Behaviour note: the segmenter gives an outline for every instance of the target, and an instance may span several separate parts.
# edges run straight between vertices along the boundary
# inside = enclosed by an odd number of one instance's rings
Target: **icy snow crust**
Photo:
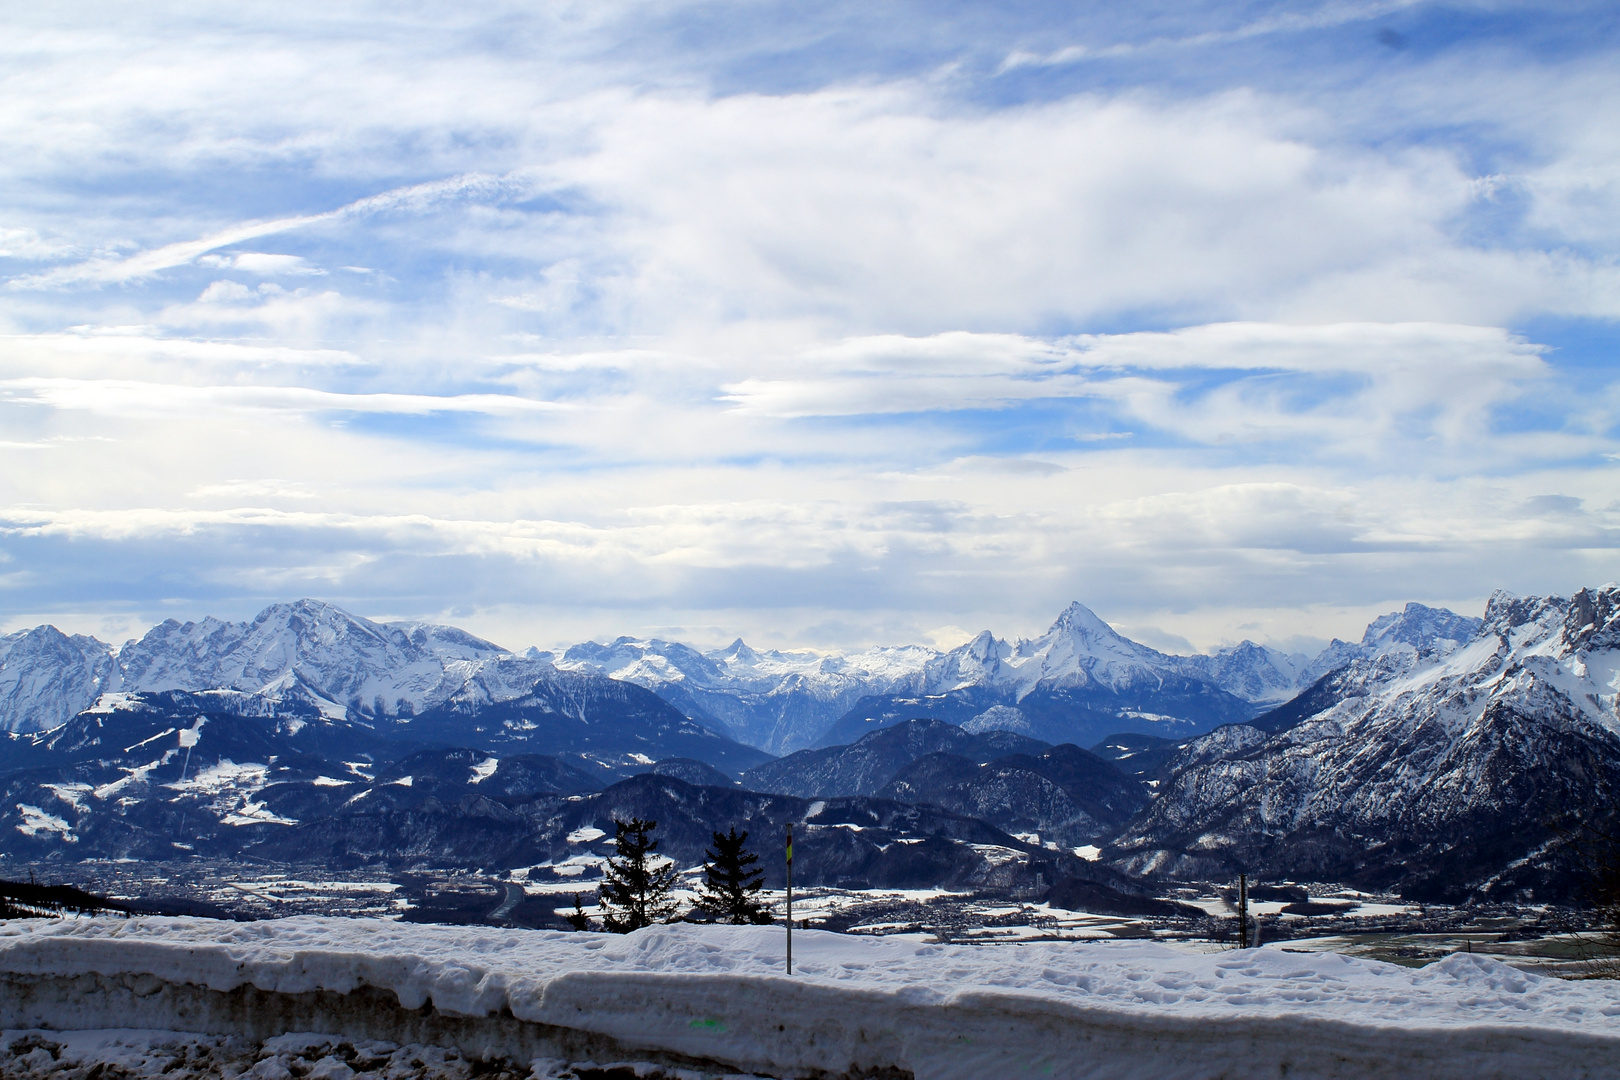
[[[286,994],[378,988],[394,992],[401,1006],[484,1018],[499,1015],[607,1036],[630,1048],[678,1054],[772,1075],[848,1075],[890,1067],[922,1077],[1275,1075],[1283,1063],[1291,1076],[1387,1075],[1460,1076],[1613,1076],[1620,1049],[1620,985],[1550,980],[1481,956],[1455,955],[1420,971],[1330,954],[1291,954],[1268,948],[1198,956],[1147,943],[948,946],[907,939],[872,939],[809,931],[794,935],[795,974],[783,972],[781,927],[660,926],[625,936],[449,927],[307,917],[247,924],[160,918],[64,920],[0,926],[0,972],[15,976],[143,976],[225,992],[245,986]],[[1210,1055],[1235,1038],[1247,1056],[1241,1070]],[[86,1026],[65,1015],[60,1027]]]

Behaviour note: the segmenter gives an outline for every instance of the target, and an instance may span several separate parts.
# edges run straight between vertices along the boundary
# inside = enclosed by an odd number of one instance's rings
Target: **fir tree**
[[[713,850],[705,850],[705,869],[706,879],[699,891],[699,902],[725,921],[739,925],[772,923],[772,917],[756,899],[763,883],[763,871],[751,868],[758,860],[758,856],[744,848],[748,835],[745,830],[740,836],[732,826],[728,834],[713,832]]]
[[[677,874],[673,863],[653,855],[659,843],[649,836],[657,822],[633,817],[628,823],[615,819],[616,831],[615,841],[616,858],[610,858],[604,868],[604,882],[598,889],[604,927],[611,932],[626,933],[669,919],[677,906],[671,896]]]
[[[582,907],[580,895],[576,892],[573,897],[574,911],[564,918],[575,931],[589,931],[589,920]]]

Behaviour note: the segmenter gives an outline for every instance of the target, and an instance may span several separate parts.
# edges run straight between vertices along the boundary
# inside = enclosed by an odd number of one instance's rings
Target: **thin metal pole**
[[[793,834],[792,825],[790,821],[786,827],[786,838],[787,922],[786,971],[790,976],[792,972],[792,953],[791,938],[793,921],[792,910]]]
[[[1246,874],[1240,873],[1239,894],[1240,940],[1240,948],[1247,949],[1249,945],[1248,912],[1247,903]]]

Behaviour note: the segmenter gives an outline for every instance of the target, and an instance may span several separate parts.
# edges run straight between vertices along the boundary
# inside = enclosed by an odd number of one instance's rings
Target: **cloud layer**
[[[316,593],[370,614],[453,618],[512,645],[639,631],[826,646],[921,638],[952,627],[1032,632],[1073,597],[1137,632],[1215,642],[1354,634],[1367,616],[1408,598],[1470,606],[1497,587],[1557,591],[1620,576],[1615,320],[1620,317],[1620,143],[1605,120],[1620,104],[1616,40],[1585,8],[1339,3],[1267,14],[1216,3],[1152,15],[1105,6],[1002,15],[968,4],[902,17],[855,6],[621,4],[395,9],[304,7],[203,14],[188,5],[31,11],[0,47],[0,140],[0,626],[49,620],[103,633],[168,613],[242,615],[268,599]]]

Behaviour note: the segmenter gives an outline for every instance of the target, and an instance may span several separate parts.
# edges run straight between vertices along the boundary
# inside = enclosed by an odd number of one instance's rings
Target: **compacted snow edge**
[[[1263,949],[1199,956],[1145,943],[954,946],[813,932],[795,934],[795,975],[783,973],[781,927],[661,926],[625,936],[409,925],[373,920],[306,918],[238,924],[186,919],[136,918],[13,922],[0,927],[0,1021],[5,1027],[118,1027],[132,1024],[186,1030],[335,1030],[353,1024],[356,1036],[424,1041],[422,1016],[436,1017],[435,1036],[475,1053],[529,1054],[611,1048],[721,1065],[771,1076],[1061,1077],[1386,1076],[1612,1076],[1620,1051],[1620,986],[1545,979],[1484,957],[1455,956],[1420,971],[1349,958]]]

